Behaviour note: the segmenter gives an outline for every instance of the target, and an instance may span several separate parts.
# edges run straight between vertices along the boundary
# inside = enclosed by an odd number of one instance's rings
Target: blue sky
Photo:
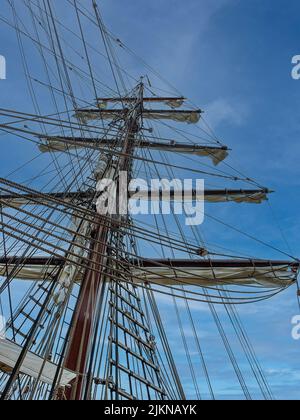
[[[269,203],[261,206],[209,207],[209,212],[283,250],[288,251],[282,232],[287,239],[293,255],[300,255],[298,236],[300,225],[299,207],[300,201],[299,139],[300,129],[299,114],[300,82],[291,78],[291,58],[300,53],[299,38],[300,1],[266,0],[167,0],[162,1],[124,0],[101,0],[100,4],[104,19],[110,30],[190,99],[204,109],[208,120],[222,142],[232,149],[228,163],[276,191]],[[300,377],[299,343],[291,339],[291,318],[299,312],[294,288],[273,300],[241,309],[241,315],[277,398],[300,399],[299,381]],[[7,81],[0,81],[2,108],[15,108],[27,112],[30,106],[14,31],[1,22],[0,31],[0,52],[7,60]],[[207,221],[202,228],[211,241],[261,257],[282,258],[280,254],[233,234]],[[1,136],[1,176],[5,176],[13,167],[17,167],[33,155],[34,147],[15,138]],[[215,378],[223,365],[223,355],[221,347],[210,327],[207,315],[202,307],[193,308],[198,325],[203,329],[204,347]],[[221,398],[240,397],[236,385],[229,389],[233,373],[224,369],[215,385]],[[124,66],[136,77],[147,72],[154,86],[165,88],[164,84],[152,76],[140,63],[119,51]],[[65,3],[54,0],[57,11],[72,28],[72,18]],[[43,69],[28,43],[26,47],[36,74],[41,75]],[[170,303],[162,300],[161,309],[167,323]],[[95,66],[105,74],[108,68],[95,58]],[[9,16],[9,6],[5,5],[0,15]],[[50,113],[46,101],[42,105],[44,113]],[[95,43],[92,30],[87,36]],[[91,97],[91,92],[84,92],[86,99]],[[42,167],[45,157],[37,162]],[[176,337],[170,333],[170,341]]]

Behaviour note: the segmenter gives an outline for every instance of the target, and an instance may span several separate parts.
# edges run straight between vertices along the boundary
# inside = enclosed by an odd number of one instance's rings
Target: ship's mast
[[[120,216],[114,217],[97,215],[95,221],[95,226],[97,226],[93,231],[93,236],[91,246],[90,261],[91,267],[87,269],[80,290],[79,298],[73,319],[72,330],[66,360],[65,367],[78,373],[78,378],[73,384],[72,388],[66,393],[67,399],[77,400],[83,398],[84,378],[86,373],[88,358],[88,353],[91,342],[92,327],[99,302],[98,298],[101,293],[101,287],[104,287],[105,277],[105,272],[110,269],[108,255],[111,249],[115,244],[111,243],[113,237],[112,232],[121,221]],[[128,175],[128,180],[130,182],[133,157],[135,146],[136,137],[141,128],[143,105],[143,94],[144,86],[142,80],[136,89],[137,95],[131,101],[131,109],[128,109],[128,117],[125,121],[123,131],[125,134],[122,155],[117,162],[111,155],[107,160],[107,164],[104,171],[97,174],[97,181],[101,182],[102,178],[107,178],[113,181],[117,180],[118,174],[122,171],[126,171]],[[121,239],[121,232],[118,232],[117,246],[120,246]]]

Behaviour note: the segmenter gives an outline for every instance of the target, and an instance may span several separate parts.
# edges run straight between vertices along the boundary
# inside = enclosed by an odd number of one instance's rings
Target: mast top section
[[[178,122],[185,122],[191,124],[195,124],[199,122],[203,111],[199,109],[183,110],[178,110],[186,101],[186,97],[144,97],[144,85],[142,81],[135,89],[131,96],[99,98],[96,99],[96,108],[88,109],[76,109],[74,117],[84,123],[94,120],[114,120],[127,119],[130,109],[130,105],[137,103],[140,105],[140,114],[142,118],[154,120],[172,120]],[[143,105],[147,103],[162,103],[172,109],[145,109]],[[108,109],[108,104],[117,104],[122,104],[122,108],[116,109]]]
[[[184,97],[144,97],[142,102],[149,103],[163,103],[166,105],[170,106],[172,108],[180,108],[184,103],[187,99]],[[110,103],[131,103],[136,101],[136,97],[130,97],[126,96],[128,97],[114,98],[97,98],[97,103],[98,107],[102,109],[108,107],[106,106]]]
[[[190,124],[194,124],[198,123],[201,118],[202,110],[161,110],[157,110],[143,109],[142,114],[143,118],[153,120],[172,120],[176,122],[185,122]],[[95,120],[114,120],[127,119],[128,113],[128,109],[105,109],[80,109],[76,110],[75,117],[84,123]]]

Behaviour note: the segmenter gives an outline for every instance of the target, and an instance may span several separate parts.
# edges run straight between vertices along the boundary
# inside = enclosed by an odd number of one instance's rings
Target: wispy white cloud
[[[244,124],[248,119],[250,114],[250,110],[247,105],[237,101],[229,100],[223,98],[219,98],[205,106],[206,113],[206,118],[212,127],[215,129],[220,125],[224,123],[231,125],[240,126]]]

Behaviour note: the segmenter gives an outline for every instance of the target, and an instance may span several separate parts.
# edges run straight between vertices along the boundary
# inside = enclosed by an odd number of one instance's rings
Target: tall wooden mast
[[[87,269],[81,287],[79,298],[73,320],[72,330],[66,360],[65,367],[78,373],[77,380],[73,383],[72,388],[66,393],[67,399],[78,400],[83,398],[84,378],[87,366],[89,346],[91,342],[92,326],[97,308],[99,292],[105,281],[105,271],[108,269],[109,259],[107,258],[108,250],[112,245],[109,241],[111,240],[111,233],[115,220],[109,216],[103,216],[97,215],[95,218],[95,227],[91,244],[90,261],[91,267]],[[141,127],[143,104],[143,83],[141,82],[136,91],[137,95],[130,101],[132,106],[128,113],[128,117],[125,121],[123,131],[125,134],[122,155],[117,162],[112,155],[107,160],[107,165],[103,173],[98,174],[97,181],[101,181],[101,176],[117,181],[118,175],[122,170],[128,172],[128,180],[130,181],[133,156],[135,144],[136,136]]]

